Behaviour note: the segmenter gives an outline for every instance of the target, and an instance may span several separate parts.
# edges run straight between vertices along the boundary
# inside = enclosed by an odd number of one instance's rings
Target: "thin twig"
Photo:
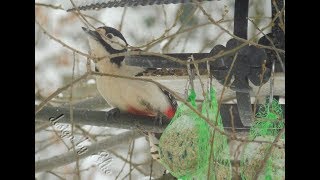
[[[223,87],[218,104],[217,111],[215,118],[215,120],[214,125],[217,126],[218,122],[219,114],[222,102],[222,98],[225,91],[226,86],[227,88],[227,83],[232,70],[236,60],[237,60],[238,53],[236,53],[234,57],[231,65],[227,75],[225,78],[225,83],[224,81]],[[209,163],[208,174],[208,178],[210,178],[211,168],[210,169],[211,163],[211,161],[214,161],[214,138],[216,130],[216,128],[213,132],[210,143],[211,147],[211,151],[209,157]],[[231,135],[232,138],[236,138],[233,133]],[[213,165],[215,165],[214,168],[216,167],[216,163]],[[220,130],[219,127],[218,129]],[[223,130],[222,132],[224,132]],[[216,176],[216,173],[215,174]]]
[[[54,125],[53,127],[51,123],[48,125],[52,127],[52,130],[56,136],[57,138],[58,136],[58,138],[64,145],[67,149],[68,150],[70,150],[70,147],[69,147],[61,136],[60,134],[59,136],[59,134],[55,128]]]
[[[271,44],[271,46],[273,47],[274,51],[276,48],[273,42],[273,40],[264,33],[253,20],[249,19],[248,19],[256,28],[256,29],[262,33],[267,39]],[[281,65],[283,72],[285,72],[285,67],[281,58],[278,52],[276,51],[275,51],[276,55],[277,58]]]
[[[256,172],[256,173],[253,179],[256,180],[260,177],[259,176],[263,171],[269,158],[270,158],[272,152],[275,146],[273,145],[276,144],[278,142],[282,134],[284,133],[285,129],[286,128],[282,128],[278,134],[273,142],[273,143],[266,153],[266,154],[261,164]]]
[[[75,128],[76,128],[81,131],[82,134],[86,137],[88,137],[92,140],[96,142],[97,142],[96,137],[95,136],[91,134],[87,131],[77,124],[75,124]]]
[[[64,10],[61,5],[56,5],[41,3],[35,2],[35,6],[41,6],[49,8],[56,9]]]
[[[234,159],[235,161],[240,159],[239,158],[239,157],[241,153],[240,149],[241,147],[244,143],[245,142],[241,142],[237,147],[234,152]],[[236,164],[235,168],[236,170],[237,175],[239,175],[239,165],[241,164]],[[237,177],[238,180],[239,178],[239,176],[235,176]]]
[[[44,33],[45,34],[51,38],[53,40],[57,42],[68,49],[70,49],[70,50],[86,57],[91,59],[95,59],[95,57],[89,55],[73,48],[60,40],[56,38],[52,35],[49,33],[48,32],[38,21],[36,18],[35,21],[36,23]]]
[[[89,26],[96,30],[96,28],[90,23],[88,21],[82,14],[79,9],[74,3],[73,0],[70,0],[71,3],[75,10],[76,10],[77,14],[76,14],[78,18],[79,16],[80,21],[82,21],[84,25],[88,27]]]
[[[61,5],[56,5],[41,3],[35,3],[35,6],[40,6],[49,8],[62,10],[65,11],[62,7]],[[105,23],[104,23],[101,21],[92,16],[82,13],[81,13],[83,16],[91,19],[96,21],[97,22],[98,22],[104,25],[105,26],[106,26]],[[79,14],[77,11],[72,11],[72,13],[76,15]]]
[[[91,19],[105,26],[107,25],[103,22],[92,16],[82,13],[83,16]],[[73,11],[73,13],[77,14],[77,12]]]
[[[145,169],[140,168],[142,167],[138,167],[143,164],[139,164],[132,162],[132,166],[142,174],[147,175],[147,173],[143,171],[145,171]],[[126,162],[128,160],[118,154],[114,151],[113,150],[109,150],[110,154],[111,153],[116,157],[120,159],[121,159],[121,160]]]
[[[41,146],[43,144],[40,144],[40,147],[35,151],[35,154],[39,153],[40,151],[44,150],[52,145],[57,142],[58,142],[58,139],[54,139],[56,140],[50,141],[46,144],[43,146]],[[48,140],[49,139],[45,140],[48,141]]]
[[[51,123],[49,122],[41,122],[41,125],[35,127],[35,133],[37,133],[45,129],[51,125]]]
[[[232,112],[233,106],[231,106],[229,110],[230,115],[231,119],[232,131],[232,136],[235,137],[236,137],[236,134],[234,126],[234,117]],[[236,173],[238,171],[239,165],[240,164],[236,163],[235,164]],[[239,177],[240,176],[236,175],[235,180],[239,180]],[[229,143],[229,148],[230,146],[230,141]],[[234,160],[236,160],[235,157]]]
[[[130,152],[129,161],[129,180],[131,180],[132,176],[131,178],[132,164],[132,157],[134,149],[135,144],[135,140],[132,140],[132,144]]]
[[[158,53],[149,52],[139,51],[131,51],[129,52],[119,53],[113,54],[108,56],[108,58],[112,58],[116,57],[132,55],[151,55],[165,58],[172,61],[177,62],[181,64],[187,65],[189,63],[174,57]],[[193,62],[190,62],[190,64],[194,64],[203,63],[207,61],[212,61],[212,62],[219,58],[227,55],[232,54],[236,52],[243,47],[247,45],[250,41],[246,42],[233,49],[223,52],[219,53],[216,55],[198,60]],[[35,20],[36,22],[46,35],[47,35],[52,39],[54,40],[63,46],[73,51],[90,59],[98,61],[103,59],[107,57],[95,57],[82,52],[71,47],[66,44],[60,40],[56,38],[50,34],[41,26],[37,20]],[[263,27],[262,31],[264,29]]]
[[[55,176],[61,180],[66,180],[66,179],[51,171],[46,171],[46,172],[51,174]]]
[[[114,136],[109,138],[107,138],[95,143],[93,143],[89,146],[87,146],[87,151],[86,151],[79,155],[79,159],[81,159],[85,158],[102,150],[106,150],[111,148],[122,143],[127,142],[129,138],[138,138],[142,136],[144,136],[135,131],[127,131]],[[35,173],[39,172],[53,169],[73,162],[77,159],[76,158],[73,151],[71,151],[51,158],[40,160],[36,162],[35,163]]]
[[[152,42],[148,42],[145,44],[134,48],[140,48],[138,49],[145,47],[145,51],[147,51],[151,48],[157,43],[165,39],[169,38],[168,35],[169,32],[175,27],[176,27],[177,23],[178,23],[178,19],[181,17],[182,13],[183,12],[181,8],[177,11],[176,17],[175,15],[175,19],[173,23],[170,28],[165,29],[165,30],[162,35],[158,38],[151,41]],[[172,37],[171,35],[170,37]]]
[[[285,11],[283,11],[285,8],[284,4],[283,7],[281,11],[282,12],[280,16],[279,17],[279,26],[283,31],[284,33],[285,31],[285,25],[282,13]],[[276,2],[276,0],[272,0],[272,3],[275,8],[277,12],[280,12],[279,8]]]
[[[74,137],[74,125],[75,127],[73,116],[73,110],[72,106],[73,106],[72,100],[73,96],[73,84],[71,84],[70,89],[69,106],[71,126],[71,136]],[[81,180],[80,170],[79,165],[79,160],[78,155],[76,151],[76,148],[74,142],[75,141],[71,141],[72,147],[73,150],[75,154],[74,154],[76,158],[76,171],[77,179],[80,180]],[[72,74],[72,78],[71,80],[73,83],[74,79],[74,72],[75,68],[76,56],[75,52],[73,52],[73,61]]]
[[[35,111],[35,114],[37,114],[49,101],[65,90],[66,90],[71,86],[76,83],[86,78],[89,74],[90,73],[85,73],[85,74],[81,76],[73,81],[62,87],[57,89],[56,91],[49,96],[43,101],[38,105]]]
[[[164,24],[167,30],[168,28],[167,15],[166,11],[163,4],[161,5],[162,9],[164,18]]]
[[[198,66],[198,64],[195,64],[194,66],[196,71],[196,75],[197,75],[200,82],[201,87],[202,91],[203,98],[205,99],[206,98],[206,94],[204,86],[204,84],[201,78],[200,73]],[[192,54],[190,59],[194,62],[195,61],[193,57],[193,56]]]
[[[127,160],[130,154],[130,150],[132,145],[132,139],[129,144],[127,156],[124,161],[124,163],[122,167],[116,177],[115,180],[117,180],[122,172],[123,172],[125,165],[129,162]]]
[[[124,7],[123,12],[121,18],[121,20],[119,26],[119,32],[121,32],[123,25],[125,14],[126,16],[127,7]]]
[[[217,33],[217,35],[214,39],[209,41],[209,42],[204,45],[203,46],[200,50],[199,52],[201,53],[202,52],[207,48],[210,47],[211,48],[216,42],[224,33],[222,30],[218,35]]]
[[[182,48],[181,53],[185,53],[186,48],[187,44],[189,41],[191,37],[191,32],[187,33],[189,34],[186,34],[185,40]],[[174,48],[176,47],[178,46],[174,46]]]
[[[196,109],[188,102],[183,98],[179,96],[176,92],[170,89],[158,82],[154,81],[150,79],[142,78],[131,77],[118,75],[110,74],[106,73],[92,72],[93,75],[103,76],[107,76],[117,78],[123,78],[127,79],[143,81],[150,82],[155,84],[159,87],[166,90],[176,98],[177,100],[182,102],[187,106],[201,118],[205,120],[210,126],[214,128],[215,131],[217,131],[223,135],[227,136],[228,139],[244,142],[248,142],[248,141],[248,140],[243,139],[236,137],[235,138],[229,133],[225,132],[215,125],[206,117],[200,112]],[[272,144],[272,142],[268,141],[260,141],[254,140],[256,141],[249,141],[249,142],[264,143],[267,143]]]
[[[153,158],[151,158],[150,169],[150,175],[149,180],[151,180],[152,176],[153,164]]]
[[[190,12],[190,14],[186,17],[184,22],[182,22],[181,26],[179,28],[174,34],[180,33],[178,32],[181,31],[183,28],[192,18],[194,16],[197,9],[198,8],[194,8],[192,12]],[[174,39],[175,36],[172,36],[163,47],[162,49],[166,52],[168,51],[169,46]],[[180,17],[182,13],[178,15],[180,16],[174,20],[177,21],[178,21],[178,20]],[[180,7],[183,9],[182,12],[186,10],[183,7],[183,6]],[[177,22],[173,23],[176,24],[176,23]]]
[[[262,81],[263,83],[263,78],[266,71],[266,65],[265,67],[266,63],[266,60],[262,65],[261,70],[262,68],[262,72],[260,78],[260,85],[257,92],[254,97],[255,97],[255,99],[254,104],[253,109],[254,107],[252,117],[254,120],[256,113],[256,108],[258,100],[258,97],[260,93],[261,87],[262,89],[263,84]]]
[[[198,1],[195,1],[195,2],[198,6],[204,15],[207,16],[207,17],[212,24],[215,25],[232,37],[247,44],[250,44],[259,47],[264,47],[264,48],[268,47],[268,49],[273,47],[266,46],[263,46],[259,44],[252,41],[252,40],[256,38],[260,33],[259,33],[255,35],[250,39],[249,40],[241,38],[235,35],[222,26],[210,16],[211,15],[207,13]],[[268,27],[272,26],[274,21],[279,15],[280,11],[275,17],[272,22],[268,25]],[[283,52],[283,50],[276,48],[275,50]]]
[[[232,112],[233,106],[231,106],[229,110],[230,115],[231,119],[232,132],[232,136],[235,137],[236,135],[234,124],[234,117]]]

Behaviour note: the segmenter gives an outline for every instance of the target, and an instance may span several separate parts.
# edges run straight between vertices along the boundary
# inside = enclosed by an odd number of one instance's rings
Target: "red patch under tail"
[[[165,115],[170,119],[172,119],[174,116],[176,111],[177,110],[172,107],[171,107],[169,108],[165,111]]]
[[[136,114],[134,115],[149,116],[155,116],[155,114],[154,113],[149,111],[145,111],[139,110],[133,107],[129,106],[127,111],[129,112],[127,113]]]

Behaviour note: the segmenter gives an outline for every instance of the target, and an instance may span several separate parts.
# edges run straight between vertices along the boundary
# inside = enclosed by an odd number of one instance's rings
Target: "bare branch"
[[[275,50],[276,48],[271,38],[266,35],[258,26],[253,20],[249,18],[248,20],[255,26],[255,28],[263,34],[271,44],[276,54],[276,56],[281,65],[283,72],[285,72],[285,67],[281,58],[278,52]]]
[[[63,42],[52,35],[45,29],[44,28],[38,21],[36,18],[35,21],[36,23],[44,33],[45,34],[51,38],[53,40],[57,42],[68,49],[70,49],[70,50],[86,57],[91,59],[95,59],[97,57],[93,57],[87,54],[75,49]]]
[[[125,14],[126,16],[127,7],[124,7],[123,12],[121,18],[121,19],[119,27],[119,31],[121,32],[123,25]]]
[[[266,153],[265,157],[264,157],[263,161],[259,167],[256,173],[254,178],[252,179],[257,180],[261,172],[263,172],[263,170],[265,167],[268,160],[271,155],[272,152],[274,148],[276,143],[280,140],[281,135],[284,133],[285,129],[286,128],[282,128],[281,131],[280,130],[274,141],[273,142],[273,143]]]
[[[45,3],[35,3],[35,6],[40,6],[49,8],[62,10],[65,11],[61,6],[62,5],[43,4]],[[101,21],[89,15],[82,13],[81,13],[83,16],[91,19],[104,25],[105,26],[106,26],[105,23],[104,23]],[[76,15],[80,14],[76,11],[72,11],[72,13],[74,13]]]
[[[250,39],[249,40],[241,38],[235,35],[229,31],[225,28],[223,27],[208,14],[201,5],[198,1],[195,1],[195,2],[205,16],[207,16],[207,17],[212,24],[215,25],[232,37],[240,41],[244,42],[244,44],[251,44],[255,46],[260,47],[277,51],[284,53],[284,50],[276,48],[274,48],[270,46],[266,46],[253,42],[252,40],[256,38],[261,32],[260,32],[255,35]],[[280,15],[282,11],[281,11],[277,13],[271,23],[264,28],[263,27],[262,31],[269,27],[271,27],[276,18]]]
[[[133,138],[135,139],[140,137],[143,136],[143,135],[135,131],[126,131],[128,132],[121,133],[112,137],[104,139],[87,147],[87,151],[79,155],[74,155],[78,153],[71,151],[51,158],[40,160],[36,162],[35,163],[35,173],[36,173],[44,171],[51,170],[58,167],[69,164],[77,160],[75,156],[78,156],[79,159],[82,159],[94,154],[95,153],[100,152],[98,151],[109,149],[115,146],[126,142],[130,139]]]
[[[134,130],[135,129],[141,129],[152,132],[159,133],[163,132],[167,124],[159,125],[156,124],[154,119],[149,117],[132,115],[133,114],[121,113],[112,116],[112,113],[104,111],[98,111],[87,109],[81,109],[73,108],[73,116],[75,124],[86,125],[98,126],[105,127],[109,127]],[[70,108],[49,107],[45,107],[35,115],[37,121],[47,122],[54,117],[58,117],[63,114],[63,117],[59,119],[58,123],[71,123],[70,118]]]
[[[46,171],[46,172],[51,174],[55,176],[61,180],[66,180],[66,179],[58,175],[58,174],[51,171]]]
[[[36,7],[37,6],[41,6],[49,8],[56,9],[64,10],[61,5],[54,5],[50,4],[40,3],[35,2]]]
[[[71,86],[76,83],[86,78],[90,74],[86,73],[85,74],[76,79],[70,83],[58,89],[43,101],[37,106],[35,110],[35,114],[37,114],[49,101],[65,90],[66,90]]]

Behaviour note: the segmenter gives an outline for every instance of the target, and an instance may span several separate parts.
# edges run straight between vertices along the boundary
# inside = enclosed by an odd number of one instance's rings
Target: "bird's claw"
[[[157,114],[157,116],[155,116],[155,122],[154,120],[155,124],[156,125],[160,125],[161,126],[163,124],[162,121],[163,123],[162,119],[163,121],[163,116],[161,114]]]
[[[119,108],[112,108],[114,109],[109,109],[111,110],[107,111],[106,115],[107,119],[117,116],[117,115],[121,113],[120,112]]]

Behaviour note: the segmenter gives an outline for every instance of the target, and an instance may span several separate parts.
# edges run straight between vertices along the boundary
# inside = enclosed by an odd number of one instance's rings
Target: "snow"
[[[36,38],[39,42],[35,47],[35,59],[36,73],[35,77],[36,87],[36,91],[41,90],[41,95],[47,96],[70,81],[67,77],[70,77],[72,73],[73,55],[71,51],[50,39],[35,25],[35,29]],[[127,8],[121,31],[129,44],[133,46],[141,46],[159,37],[164,33],[166,26],[170,27],[173,23],[176,13],[181,4],[171,4],[162,6],[157,5],[151,6]],[[87,40],[81,28],[83,24],[78,18],[63,10],[55,10],[48,8],[36,6],[36,17],[43,26],[48,32],[68,45],[82,52],[88,52]],[[221,30],[213,25],[206,25],[190,33],[185,33],[178,36],[178,40],[174,40],[166,53],[180,53],[185,47],[185,52],[199,52],[207,42],[214,40],[211,45],[203,50],[203,52],[209,52],[212,47],[217,44],[224,44],[231,37],[225,33],[219,37]],[[95,17],[107,25],[118,29],[120,24],[124,8],[110,8],[97,11],[91,10],[82,13]],[[96,180],[109,179],[115,179],[124,162],[110,153],[110,155],[113,159],[110,165],[111,174],[105,174],[96,167],[82,172],[82,179],[92,179]],[[220,1],[204,2],[203,6],[211,14],[214,19],[220,19],[226,5],[229,11],[225,19],[233,19],[233,1],[229,0]],[[149,145],[145,138],[140,138],[135,141],[135,148],[133,158],[133,162],[138,164],[143,162],[150,158],[149,149]],[[45,159],[68,151],[64,145],[60,141],[35,155],[35,160]],[[120,129],[85,126],[83,128],[95,134],[104,133],[117,134],[126,130],[118,130]],[[82,75],[86,70],[86,58],[80,55],[76,57],[75,75]],[[57,5],[61,4],[64,9],[71,5],[69,0],[38,0],[35,2]],[[89,157],[81,160],[81,170],[96,164],[96,160],[94,156]],[[112,149],[125,158],[128,152],[128,144],[124,144]],[[168,40],[163,40],[148,51],[156,52],[160,52]],[[198,9],[195,16],[199,24],[207,22],[207,18]],[[44,139],[51,136],[52,132],[43,131],[35,135],[36,140]],[[75,163],[58,168],[54,171],[65,172],[72,172]],[[51,175],[45,175],[38,173],[36,175],[37,179],[45,179],[52,180],[59,179]],[[144,175],[135,170],[132,172],[134,179],[147,179]],[[226,28],[232,32],[233,27],[232,22],[222,23],[222,26]],[[128,163],[119,179],[123,178],[129,171]],[[176,32],[180,26],[179,22],[169,33]],[[95,84],[95,80],[91,79],[84,83],[90,85]],[[97,27],[102,25],[88,18],[91,23]],[[165,7],[167,23],[165,21],[162,7]],[[147,20],[155,21],[153,25],[148,25]],[[64,94],[59,94],[57,98],[65,98]],[[186,37],[189,37],[188,43],[184,46]],[[249,28],[249,34],[252,34],[252,28]],[[93,142],[86,141],[85,144],[88,145]],[[72,179],[70,174],[65,178]],[[74,0],[75,4],[79,3],[79,0]],[[255,12],[249,11],[253,17]],[[92,2],[87,0],[82,2],[87,3]]]
[[[94,79],[91,79],[87,81],[87,84],[95,84],[96,83]]]

